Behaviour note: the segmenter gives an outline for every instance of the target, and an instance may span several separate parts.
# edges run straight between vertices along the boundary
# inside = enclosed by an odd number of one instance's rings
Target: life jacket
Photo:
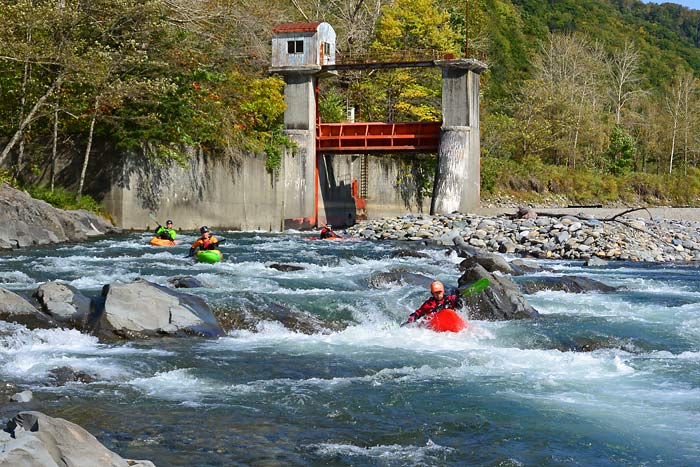
[[[212,246],[217,245],[218,241],[215,237],[211,236],[207,239],[199,238],[192,244],[192,248],[194,249],[198,247],[202,250],[207,250]]]
[[[453,309],[457,308],[458,309],[463,306],[461,299],[456,295],[451,295],[447,296],[444,296],[442,300],[438,300],[433,297],[431,297],[422,304],[421,307],[411,314],[415,319],[419,319],[423,316],[441,311],[448,308]]]

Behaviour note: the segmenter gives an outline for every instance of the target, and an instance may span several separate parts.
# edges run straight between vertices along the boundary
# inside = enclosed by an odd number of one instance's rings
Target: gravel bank
[[[603,220],[613,215],[621,213],[625,209],[613,209],[598,218],[582,209],[577,209],[578,215],[567,214],[565,209],[549,209],[538,209],[539,215],[532,211],[523,218],[512,218],[506,215],[453,214],[445,216],[409,215],[403,217],[364,221],[346,230],[348,235],[374,240],[426,241],[442,245],[468,245],[476,248],[503,253],[541,258],[585,260],[596,257],[608,260],[654,261],[700,261],[700,218],[696,208],[692,210],[697,219],[678,220],[649,214],[643,211],[636,211],[611,221]],[[554,215],[544,215],[545,210]],[[508,209],[511,214],[516,210]]]

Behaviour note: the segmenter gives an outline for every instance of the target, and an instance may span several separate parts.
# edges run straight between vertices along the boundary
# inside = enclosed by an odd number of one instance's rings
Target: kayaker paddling
[[[155,231],[155,236],[161,239],[166,240],[175,241],[177,234],[173,227],[173,221],[169,219],[166,223],[165,227],[160,225],[159,224]]]
[[[427,316],[441,311],[447,309],[461,309],[463,306],[463,300],[456,294],[445,295],[445,289],[443,283],[439,281],[432,282],[430,287],[431,297],[427,300],[414,312],[408,317],[406,324],[419,320]]]
[[[322,224],[322,229],[319,237],[322,239],[332,239],[339,238],[339,236],[332,230],[331,226],[326,224]]]
[[[427,300],[413,313],[409,317],[407,321],[400,326],[403,326],[422,319],[420,325],[437,332],[459,332],[467,329],[469,325],[455,310],[463,307],[463,302],[461,297],[479,293],[485,290],[489,285],[488,279],[482,278],[468,286],[457,289],[454,294],[446,295],[444,285],[439,281],[432,282],[430,288],[432,297]]]
[[[200,251],[210,250],[217,250],[219,241],[215,237],[211,236],[211,232],[207,226],[202,226],[200,229],[200,233],[201,235],[191,246],[188,256],[193,256],[198,248]]]

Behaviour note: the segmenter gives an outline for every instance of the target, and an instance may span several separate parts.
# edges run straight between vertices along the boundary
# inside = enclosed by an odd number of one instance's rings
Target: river
[[[308,335],[295,333],[277,323],[263,322],[257,331],[234,331],[219,339],[172,338],[108,345],[72,330],[31,330],[0,322],[0,379],[34,391],[35,400],[23,406],[78,423],[123,457],[152,460],[158,467],[184,466],[700,466],[700,283],[695,265],[614,263],[602,268],[585,268],[579,263],[541,262],[554,270],[538,274],[575,274],[591,277],[622,289],[612,294],[541,292],[526,298],[543,316],[539,321],[471,322],[469,330],[455,335],[398,326],[429,294],[415,286],[397,284],[368,288],[370,274],[400,268],[456,285],[460,258],[441,249],[422,248],[427,258],[393,257],[400,250],[416,246],[408,243],[336,242],[309,241],[299,232],[276,234],[223,232],[225,261],[215,265],[195,264],[184,256],[194,235],[184,235],[185,244],[169,249],[146,246],[147,234],[131,233],[82,243],[0,253],[0,286],[19,292],[28,291],[47,280],[62,280],[89,295],[98,295],[103,284],[140,277],[164,285],[175,275],[193,275],[208,287],[188,290],[213,305],[247,309],[277,303],[347,326],[343,331]],[[94,375],[95,382],[53,386],[49,371],[60,366]],[[275,262],[303,266],[301,271],[281,272],[267,266]],[[567,350],[580,341],[597,343],[593,352]],[[4,421],[20,408],[6,405],[2,412]]]

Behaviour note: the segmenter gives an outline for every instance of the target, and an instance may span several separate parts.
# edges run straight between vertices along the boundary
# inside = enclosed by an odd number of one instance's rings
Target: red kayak
[[[338,241],[356,241],[360,240],[360,238],[354,237],[334,237],[326,238],[314,237],[310,237],[306,240],[317,240]]]
[[[436,313],[430,314],[423,319],[423,326],[436,332],[459,332],[468,328],[468,323],[453,310],[451,309],[445,309]]]

